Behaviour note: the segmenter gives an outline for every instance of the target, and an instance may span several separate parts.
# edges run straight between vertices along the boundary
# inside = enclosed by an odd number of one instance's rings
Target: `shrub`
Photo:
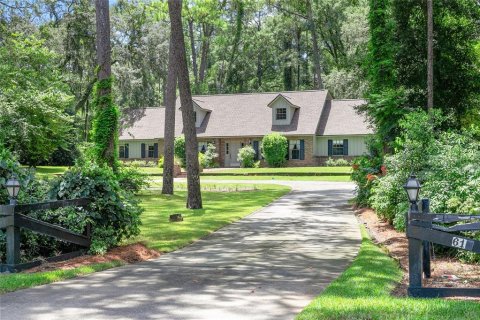
[[[348,161],[348,160],[342,158],[334,159],[330,157],[325,161],[325,165],[328,167],[334,167],[349,166],[350,164]]]
[[[174,143],[174,154],[179,164],[182,168],[185,168],[186,164],[186,155],[185,138],[182,134],[181,136],[176,137]]]
[[[199,166],[201,170],[204,168],[205,168],[205,155],[201,152],[199,152],[198,155]]]
[[[355,204],[360,207],[365,207],[370,204],[371,190],[373,186],[373,182],[378,176],[381,172],[381,165],[382,159],[378,157],[366,156],[356,157],[352,162],[352,170],[351,179],[355,182],[356,186],[356,191]]]
[[[288,141],[286,137],[278,133],[270,133],[272,134],[265,135],[262,140],[263,151],[263,155],[265,159],[269,166],[274,167],[280,167],[285,164],[288,150],[287,151],[288,145]]]
[[[240,162],[242,167],[245,168],[250,168],[254,167],[255,163],[254,159],[255,157],[255,151],[252,146],[248,145],[247,145],[242,148],[239,151],[237,156],[237,160]]]
[[[480,143],[474,138],[474,133],[466,132],[457,133],[453,132],[436,132],[435,128],[438,124],[439,116],[431,118],[424,112],[416,112],[408,115],[400,122],[401,134],[396,141],[396,153],[385,157],[385,168],[371,180],[371,192],[367,201],[381,218],[388,220],[396,229],[403,230],[405,226],[405,214],[408,209],[407,197],[403,189],[403,185],[411,172],[415,173],[422,183],[421,198],[430,198],[432,212],[449,213],[480,214],[480,169],[478,165],[480,161]],[[455,250],[457,257],[470,262],[480,261],[480,255]],[[362,194],[357,193],[357,198]],[[477,232],[476,238],[480,238]]]
[[[147,188],[149,185],[147,175],[141,172],[135,167],[132,166],[128,167],[121,166],[119,169],[116,176],[121,187],[123,189],[130,192],[137,193],[141,190]]]
[[[206,168],[212,168],[216,166],[216,164],[215,160],[218,156],[218,153],[216,153],[216,148],[214,144],[209,143],[208,145],[207,143],[207,149],[204,154],[204,160],[203,167]]]
[[[101,253],[123,240],[139,234],[140,216],[142,210],[132,191],[136,189],[136,186],[124,189],[121,184],[122,182],[113,172],[111,168],[100,166],[94,163],[90,162],[80,166],[75,166],[65,172],[63,176],[58,178],[53,182],[50,194],[51,199],[58,199],[91,198],[96,200],[86,210],[82,210],[79,214],[73,216],[73,220],[77,220],[83,224],[88,221],[92,223],[92,242],[94,245],[91,249],[93,253]],[[128,182],[134,185],[134,182]]]
[[[157,166],[159,167],[157,168],[163,168],[164,166],[164,158],[162,155],[158,160]]]

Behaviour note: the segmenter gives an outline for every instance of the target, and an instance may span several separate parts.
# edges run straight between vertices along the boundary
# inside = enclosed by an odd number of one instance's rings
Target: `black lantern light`
[[[9,195],[10,199],[10,204],[14,204],[16,203],[16,199],[18,196],[20,189],[21,186],[20,183],[17,178],[16,175],[12,175],[12,177],[6,182],[5,186]]]
[[[418,200],[419,192],[421,188],[420,182],[419,181],[416,177],[416,176],[412,174],[408,179],[405,185],[404,186],[405,191],[407,192],[408,198],[410,203],[415,204]]]

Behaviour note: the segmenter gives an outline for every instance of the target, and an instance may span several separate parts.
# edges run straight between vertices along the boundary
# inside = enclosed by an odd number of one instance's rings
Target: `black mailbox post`
[[[430,244],[433,243],[449,247],[473,252],[480,253],[480,241],[464,237],[460,233],[466,231],[476,231],[480,230],[480,215],[444,214],[438,214],[430,213],[429,203],[429,199],[422,199],[421,204],[421,211],[418,207],[418,196],[421,186],[415,176],[411,176],[404,187],[409,197],[410,204],[410,208],[407,215],[407,232],[409,256],[409,280],[408,295],[414,297],[434,297],[467,296],[480,297],[480,288],[437,288],[423,287],[422,281],[424,276],[429,279],[431,273],[430,264]],[[451,226],[451,223],[461,222],[463,223]],[[412,189],[416,188],[416,192]]]

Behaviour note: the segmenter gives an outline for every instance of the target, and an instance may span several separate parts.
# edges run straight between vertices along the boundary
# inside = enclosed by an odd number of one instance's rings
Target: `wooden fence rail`
[[[4,205],[0,206],[0,229],[5,229],[7,246],[6,255],[6,264],[0,264],[0,272],[16,272],[40,264],[42,261],[37,261],[20,264],[20,228],[28,229],[36,233],[53,237],[57,239],[75,244],[84,248],[88,248],[91,244],[90,235],[90,228],[87,228],[87,234],[85,235],[76,233],[60,226],[42,221],[23,214],[28,212],[42,210],[52,210],[67,207],[80,207],[84,208],[90,204],[92,200],[86,198],[52,201],[42,203],[14,205]],[[48,258],[47,261],[59,261],[63,258],[70,258],[76,255],[82,254],[84,250],[77,251],[79,252],[70,253],[60,256]]]

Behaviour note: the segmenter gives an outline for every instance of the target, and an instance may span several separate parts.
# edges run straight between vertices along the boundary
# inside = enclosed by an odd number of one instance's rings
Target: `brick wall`
[[[286,166],[291,167],[316,166],[315,160],[313,156],[313,137],[311,136],[295,137],[287,137],[288,140],[304,140],[304,152],[305,156],[304,160],[291,160],[291,159],[287,161]]]

